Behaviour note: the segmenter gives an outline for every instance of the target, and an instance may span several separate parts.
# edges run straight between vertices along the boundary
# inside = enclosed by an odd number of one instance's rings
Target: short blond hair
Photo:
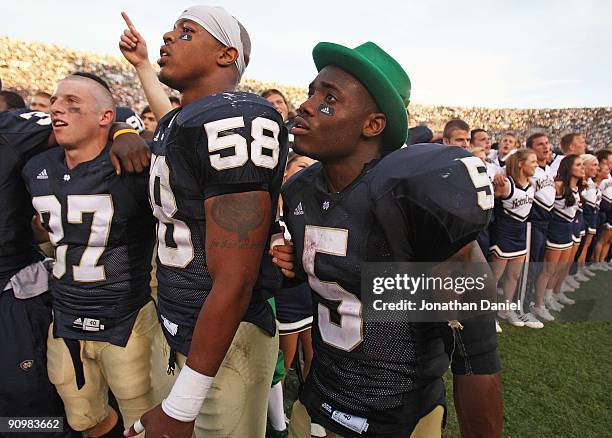
[[[471,147],[473,148],[469,148],[468,151],[469,152],[474,155],[477,153],[486,152],[485,148],[481,147]]]
[[[580,157],[583,161],[585,164],[590,161],[595,160],[597,160],[597,158],[595,155],[587,153],[583,154],[581,154]]]

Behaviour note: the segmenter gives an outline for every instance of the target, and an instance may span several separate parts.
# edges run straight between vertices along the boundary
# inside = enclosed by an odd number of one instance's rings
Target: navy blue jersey
[[[282,118],[266,100],[250,93],[228,92],[202,98],[184,107],[173,110],[160,120],[153,142],[149,197],[158,225],[157,277],[158,281],[158,308],[165,335],[171,347],[184,354],[188,354],[194,327],[201,308],[212,287],[212,280],[208,272],[205,249],[205,218],[204,203],[207,198],[225,194],[252,191],[264,191],[269,192],[275,212],[287,154],[287,132],[283,125]],[[276,332],[273,312],[265,300],[279,287],[278,270],[272,263],[266,249],[263,254],[260,275],[253,292],[251,302],[244,319],[261,327],[272,335]]]
[[[39,214],[55,249],[56,259],[53,270],[52,286],[55,336],[72,339],[105,341],[122,346],[126,345],[138,312],[150,299],[150,264],[154,242],[154,220],[147,200],[148,174],[127,173],[117,176],[108,154],[110,147],[109,143],[101,154],[92,160],[78,165],[71,170],[66,167],[63,148],[53,148],[36,156],[27,163],[23,170],[24,181],[32,197],[32,204]]]
[[[51,120],[48,114],[39,112],[23,112],[19,113],[5,112],[0,114],[0,269],[0,291],[4,289],[6,283],[16,272],[38,259],[32,238],[31,219],[34,214],[29,197],[21,177],[21,170],[28,159],[45,148],[52,130],[51,125]]]
[[[449,367],[449,360],[444,339],[448,326],[432,323],[374,322],[362,319],[361,263],[365,261],[437,262],[445,260],[471,241],[486,227],[493,207],[492,188],[483,162],[460,148],[428,144],[421,144],[398,150],[367,166],[356,180],[339,193],[330,192],[321,163],[315,164],[297,174],[285,184],[282,191],[284,216],[296,250],[297,272],[304,271],[313,290],[314,318],[312,334],[315,353],[311,370],[301,397],[314,421],[344,436],[409,436],[417,420],[445,398],[441,377]],[[496,371],[498,367],[494,326],[491,322],[480,330],[462,335],[466,344],[474,345],[486,365],[478,371]],[[467,361],[462,358],[453,362],[454,371]]]
[[[116,112],[115,121],[120,122],[126,123],[134,129],[140,134],[145,130],[144,123],[140,117],[129,107],[123,107],[121,106],[116,108]]]

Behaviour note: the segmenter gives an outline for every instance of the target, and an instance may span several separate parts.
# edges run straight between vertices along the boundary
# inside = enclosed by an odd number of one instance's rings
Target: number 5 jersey
[[[207,268],[205,246],[205,218],[204,203],[207,198],[226,194],[253,191],[264,191],[270,194],[273,212],[275,212],[287,155],[287,133],[281,117],[265,99],[250,93],[228,92],[205,97],[170,112],[159,121],[152,147],[153,154],[150,175],[149,197],[157,223],[158,246],[157,255],[158,309],[166,338],[171,347],[184,355],[188,354],[194,328],[201,308],[212,287],[212,280]],[[272,264],[267,247],[263,252],[259,277],[254,287],[250,305],[244,319],[274,335],[276,328],[273,314],[266,300],[280,285],[279,270]],[[250,211],[236,211],[237,215],[248,215]]]
[[[82,163],[71,169],[66,166],[63,148],[59,147],[38,154],[25,165],[22,173],[34,207],[37,211],[55,249],[55,262],[53,270],[52,285],[55,336],[70,339],[104,341],[121,346],[126,345],[139,310],[150,300],[150,264],[154,241],[154,220],[147,199],[148,175],[127,173],[117,176],[109,158],[110,143],[94,160]]]
[[[392,318],[386,322],[363,320],[361,262],[442,262],[472,241],[487,224],[494,203],[491,188],[483,162],[460,148],[428,144],[408,146],[365,166],[361,175],[339,193],[330,192],[322,165],[317,163],[295,175],[282,188],[284,216],[296,250],[297,272],[304,271],[314,293],[313,347],[315,352],[312,366],[300,399],[306,406],[313,421],[343,436],[393,437],[409,436],[417,421],[444,400],[444,387],[441,377],[448,370],[450,349],[445,342],[450,332],[446,324],[398,322]],[[456,350],[453,370],[458,373],[494,373],[499,369],[494,325],[492,321],[474,330],[467,328],[461,332],[464,343]]]

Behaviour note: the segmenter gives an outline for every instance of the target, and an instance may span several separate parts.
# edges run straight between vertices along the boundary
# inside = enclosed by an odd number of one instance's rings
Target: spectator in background
[[[409,146],[414,144],[427,143],[431,142],[433,138],[433,132],[425,125],[420,125],[410,128],[409,130],[407,142],[406,144]]]
[[[517,148],[517,144],[516,137],[511,133],[505,133],[498,145],[497,152],[492,151],[489,157],[494,164],[498,166],[500,170],[504,167],[506,161],[514,152]]]
[[[39,91],[35,93],[31,100],[29,108],[33,111],[38,111],[46,113],[50,113],[50,103],[51,95],[48,93],[43,91]]]
[[[179,98],[175,96],[171,96],[169,97],[170,103],[173,109],[181,106],[181,103],[180,98]]]
[[[469,147],[470,139],[470,129],[468,124],[464,121],[460,119],[453,119],[446,123],[443,132],[443,144],[445,145],[458,146],[466,149]]]
[[[282,117],[289,134],[288,135],[290,150],[292,150],[293,146],[294,137],[290,130],[293,128],[293,119],[291,116],[293,112],[289,103],[282,92],[277,89],[268,89],[261,93],[261,94],[276,110]]]
[[[267,89],[260,95],[263,97],[282,115],[284,121],[287,122],[289,119],[289,114],[290,110],[289,105],[283,93],[276,89]]]
[[[142,133],[148,137],[153,135],[157,127],[157,120],[154,114],[148,105],[141,111],[141,118],[144,124],[145,131]]]
[[[555,175],[557,174],[560,164],[564,157],[571,154],[576,155],[581,155],[586,153],[586,142],[584,137],[582,134],[574,132],[564,135],[561,139],[560,148],[562,153],[557,155],[550,164],[551,170]]]
[[[139,111],[147,104],[142,88],[136,85],[137,74],[132,68],[112,57],[60,48],[56,46],[22,41],[0,36],[0,60],[12,60],[1,69],[6,84],[16,91],[31,95],[34,90],[50,90],[65,73],[79,69],[99,74],[112,84],[117,103],[135,108]],[[437,106],[413,104],[414,108],[411,117],[415,127],[425,122],[433,132],[441,132],[444,125],[450,119],[459,118],[467,121],[474,126],[486,127],[490,136],[497,138],[509,129],[522,138],[526,138],[535,130],[546,130],[552,144],[558,145],[561,137],[560,133],[575,132],[582,132],[589,138],[589,144],[596,150],[609,146],[611,127],[609,122],[612,116],[612,107],[551,109],[501,109]],[[307,93],[305,88],[258,81],[244,77],[239,86],[240,90],[260,94],[264,89],[275,88],[283,92],[289,102],[295,106],[304,100]],[[19,67],[27,64],[29,68]],[[170,91],[164,86],[164,92]]]
[[[10,111],[14,111],[20,109],[25,109],[26,107],[25,101],[23,99],[20,95],[14,92],[8,91],[0,91],[0,113]]]
[[[501,143],[501,147],[508,151],[509,152],[520,147],[520,144],[519,144],[516,136],[512,133],[506,133],[502,138]]]
[[[492,145],[491,139],[487,131],[478,127],[477,129],[473,129],[470,133],[470,148],[477,148],[479,147],[484,149],[485,153],[485,158],[488,157],[491,150],[491,143]]]

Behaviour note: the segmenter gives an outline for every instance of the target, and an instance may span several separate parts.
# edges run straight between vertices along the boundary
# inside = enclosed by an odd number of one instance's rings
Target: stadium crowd
[[[123,59],[72,50],[54,45],[31,42],[0,36],[0,74],[5,82],[5,89],[17,90],[26,100],[37,91],[51,92],[57,81],[72,71],[81,70],[97,74],[111,85],[118,104],[130,107],[139,113],[147,104],[144,94],[133,68]],[[582,132],[593,150],[609,146],[609,140],[612,135],[612,108],[520,109],[469,108],[410,104],[411,121],[413,125],[425,124],[435,133],[441,133],[446,121],[457,118],[487,130],[493,138],[493,142],[499,141],[506,132],[513,132],[523,144],[532,133],[545,129],[552,144],[558,145],[562,136],[571,132]],[[268,89],[277,89],[283,92],[291,108],[296,108],[306,97],[307,92],[304,88],[243,78],[237,89],[259,94]],[[164,86],[169,94],[177,96],[175,92]]]
[[[565,306],[576,304],[570,295],[599,272],[612,270],[609,260],[612,240],[612,178],[610,174],[612,152],[609,148],[612,134],[612,108],[538,109],[500,109],[444,107],[411,104],[408,108],[411,126],[408,143],[401,148],[418,152],[424,145],[414,146],[413,138],[418,138],[418,143],[426,143],[444,159],[444,154],[457,155],[469,170],[473,183],[478,189],[478,212],[490,222],[478,234],[478,244],[495,274],[500,294],[506,303],[519,302],[517,310],[501,310],[496,314],[498,318],[518,327],[543,328],[545,323],[557,317],[550,312],[561,312]],[[128,427],[133,423],[139,424],[141,417],[171,391],[162,408],[166,414],[179,422],[188,423],[195,419],[202,404],[194,392],[189,397],[199,400],[199,405],[192,416],[186,414],[178,402],[170,400],[180,381],[183,390],[191,384],[193,391],[223,391],[212,386],[212,378],[202,380],[203,374],[195,371],[193,350],[187,355],[192,334],[196,338],[195,321],[205,313],[206,308],[200,313],[201,302],[195,308],[186,304],[189,287],[164,293],[157,298],[157,283],[153,277],[153,293],[158,301],[160,325],[147,286],[138,290],[146,292],[139,303],[123,303],[122,297],[113,296],[132,311],[130,323],[115,321],[105,314],[98,319],[92,318],[89,324],[71,315],[64,321],[65,327],[58,326],[70,307],[81,304],[72,300],[80,287],[69,283],[69,275],[65,275],[67,250],[59,236],[58,225],[48,217],[61,206],[48,201],[52,190],[59,190],[46,182],[52,176],[54,161],[58,163],[59,147],[33,157],[24,167],[23,175],[41,224],[34,221],[38,232],[54,244],[57,258],[53,270],[62,307],[56,308],[55,336],[49,335],[48,356],[61,357],[64,366],[74,367],[74,374],[68,379],[49,370],[49,375],[65,405],[70,425],[78,431],[89,431],[89,436],[120,436],[123,427],[116,411],[109,407],[106,399],[109,385],[119,404],[120,414]],[[77,93],[80,86],[92,87],[100,101],[107,102],[107,92],[111,92],[116,104],[131,108],[144,120],[138,129],[140,136],[150,142],[154,155],[150,170],[152,185],[149,193],[149,175],[143,185],[133,184],[137,188],[114,192],[118,196],[130,196],[123,206],[130,204],[133,210],[120,211],[126,223],[134,223],[130,229],[138,235],[139,244],[135,246],[137,254],[148,254],[154,250],[146,245],[149,234],[153,235],[154,216],[158,221],[158,276],[163,288],[183,275],[191,275],[194,285],[205,270],[205,281],[224,281],[231,285],[221,272],[220,262],[207,261],[206,267],[186,273],[186,268],[205,249],[196,240],[179,234],[189,228],[195,236],[200,223],[186,216],[175,216],[176,211],[184,208],[180,196],[190,197],[178,191],[173,195],[170,186],[176,182],[169,175],[167,162],[171,161],[170,149],[161,148],[158,136],[170,138],[175,135],[173,122],[182,110],[177,92],[159,83],[152,85],[137,65],[139,60],[134,54],[139,36],[131,26],[122,39],[122,50],[126,59],[119,59],[66,49],[51,45],[26,42],[0,36],[0,75],[4,89],[0,98],[0,115],[11,112],[22,118],[29,119],[39,117],[39,126],[46,123],[43,113],[50,111],[52,103],[59,112],[54,115],[53,128],[61,139],[62,129],[70,126],[70,118],[81,112],[67,104],[65,113],[58,110],[64,94]],[[237,320],[236,325],[240,324],[233,342],[243,342],[238,349],[252,342],[262,354],[272,349],[277,365],[270,389],[269,380],[264,389],[268,398],[267,425],[267,437],[287,436],[283,404],[282,382],[290,367],[295,366],[304,377],[308,375],[313,365],[313,357],[320,353],[313,352],[313,307],[312,288],[323,283],[304,265],[304,269],[309,275],[309,281],[286,282],[275,298],[267,301],[275,310],[276,321],[280,334],[279,348],[272,348],[272,337],[262,334],[263,330],[245,333],[244,321]],[[101,352],[90,353],[101,343],[93,337],[78,338],[76,343],[59,341],[64,337],[74,339],[74,327],[79,326],[87,336],[104,330],[99,325],[101,319],[125,329],[121,324],[133,324],[135,333],[145,325],[156,326],[139,340],[157,347],[159,355],[166,354],[161,361],[168,364],[168,369],[180,371],[178,381],[170,391],[175,378],[156,381],[157,385],[146,382],[134,382],[135,386],[142,385],[142,394],[132,396],[115,389],[117,375],[109,374],[110,369]],[[276,111],[247,95],[240,94],[237,100],[242,99],[248,103],[248,111],[263,105],[268,118],[254,118],[250,134],[257,140],[265,137],[263,144],[270,144],[271,140],[263,132],[273,132],[278,137],[282,123],[287,127],[289,145],[292,145],[292,127],[296,133],[305,130],[302,116],[296,117],[296,110],[308,97],[304,89],[256,81],[243,78],[236,90],[258,94],[270,103]],[[280,202],[278,210],[279,219],[276,237],[280,243],[278,251],[287,250],[285,254],[276,252],[274,261],[288,278],[295,275],[295,258],[292,250],[290,229],[304,214],[305,203],[289,204],[291,198],[279,198],[278,192],[269,188],[273,206]],[[282,156],[282,166],[268,164],[279,156],[251,153],[250,160],[264,164],[260,167],[274,170],[274,182],[287,181],[296,173],[311,166],[321,166],[316,161],[290,150],[287,156]],[[194,137],[205,127],[208,141],[220,143],[238,135],[220,136],[219,132],[245,127],[236,125],[219,129],[218,120],[200,119],[200,113],[193,127],[179,117],[182,139]],[[73,277],[81,275],[85,282],[101,282],[103,291],[115,292],[116,285],[103,283],[108,280],[104,273],[102,251],[87,267],[83,251],[83,259],[77,267],[74,257],[68,260],[73,264]],[[69,203],[79,196],[72,193],[67,196],[68,218],[66,226],[83,222],[83,214],[93,212],[76,201]],[[107,121],[107,130],[99,134],[104,146],[109,138],[115,140],[133,133],[130,127],[113,124],[114,119]],[[235,195],[217,183],[213,197],[206,199],[206,221],[217,220],[219,216],[208,217],[208,210],[219,212],[219,207],[208,203],[219,197]],[[229,155],[209,159],[214,169],[233,172],[235,168],[239,168]],[[331,424],[317,425],[317,418],[325,420],[323,415],[308,420],[309,435],[324,437]],[[328,282],[318,294],[326,294],[326,300],[343,302],[332,293],[346,292],[336,283]],[[348,430],[366,432],[367,422],[356,425],[362,418],[342,420],[333,419]],[[236,220],[238,206],[251,205],[249,200],[241,200],[241,204],[229,211],[235,216],[222,218],[218,221],[219,229],[227,229],[229,223]],[[492,347],[492,352],[484,368],[491,371],[475,374],[492,374],[498,371],[496,347]],[[155,403],[145,409],[131,404],[145,393],[154,398]],[[121,363],[116,362],[116,367],[122,369],[121,379],[128,379],[131,363],[126,353]],[[178,165],[201,159],[199,154],[173,162],[172,171],[178,173],[185,170]],[[79,176],[73,169],[58,165],[65,183]],[[227,241],[206,246],[206,255],[215,254],[219,247],[230,246]],[[333,109],[326,100],[316,111],[333,116]],[[400,111],[405,119],[405,97],[396,89]],[[115,342],[114,348],[134,348],[125,338]],[[95,379],[98,388],[85,387],[93,394],[85,395],[79,392],[85,383],[91,385]],[[109,167],[101,182],[115,178],[115,170]],[[298,401],[293,412],[296,418],[306,409]],[[196,423],[196,436],[208,436],[200,423]],[[118,245],[122,237],[112,233],[109,245]],[[262,174],[260,170],[248,170],[248,178],[258,178]],[[331,337],[326,342],[348,342],[345,336]],[[337,248],[319,249],[329,255],[339,255]],[[22,105],[14,95],[6,94],[7,89],[17,92],[24,100]],[[223,362],[218,371],[225,378],[223,367],[242,366]],[[197,167],[196,172],[214,173],[211,168]],[[193,37],[186,31],[180,38],[190,42]],[[182,186],[181,190],[198,192],[201,186],[195,188]],[[183,297],[183,302],[171,303],[169,297]],[[261,303],[250,302],[244,306],[250,310]],[[191,246],[191,253],[181,252],[187,242]],[[190,323],[192,331],[188,334],[180,331]],[[340,345],[342,351],[350,351],[354,345]],[[83,399],[99,401],[90,406],[83,403]],[[323,211],[328,209],[331,201],[325,200],[322,205]],[[319,320],[326,316],[319,303]],[[417,420],[427,418],[435,409],[426,415],[419,413]],[[101,206],[106,200],[92,194]],[[169,343],[163,347],[162,329]],[[381,420],[372,427],[383,427],[386,420]],[[235,147],[237,155],[240,142],[226,144]],[[287,185],[296,192],[301,191],[291,182]],[[82,370],[88,367],[96,367],[96,373]],[[95,419],[83,409],[95,410]],[[91,241],[77,244],[88,249]],[[96,221],[95,213],[103,207],[95,207],[92,222]],[[250,229],[261,228],[263,219]],[[130,432],[134,435],[142,430],[134,427]],[[222,262],[232,265],[236,261],[227,259]],[[399,132],[402,142],[406,139],[405,133]],[[234,252],[235,259],[240,260],[240,252]],[[332,330],[342,324],[330,323]],[[76,78],[72,76],[75,71],[83,72]],[[236,388],[237,382],[230,379],[232,388]],[[240,62],[232,60],[240,72]],[[480,210],[493,211],[493,215],[485,214]],[[107,190],[116,190],[120,183],[116,184]],[[154,425],[149,416],[147,428]],[[166,243],[169,233],[173,236],[170,243]],[[138,267],[146,270],[150,268],[147,259],[145,267]],[[60,83],[53,98],[48,94],[55,90]],[[172,222],[174,231],[166,232]],[[66,152],[66,164],[72,159]],[[170,197],[173,209],[167,208]],[[149,275],[148,270],[145,276],[132,281],[136,282]],[[254,191],[268,186],[260,184]],[[16,288],[15,283],[7,283],[9,287]],[[417,427],[416,423],[408,425],[410,429]],[[202,302],[210,298],[199,296]],[[215,289],[213,285],[210,290],[211,297]],[[153,215],[149,214],[149,207],[153,208]],[[501,326],[497,325],[497,331],[501,333]],[[461,351],[465,359],[469,354]],[[241,179],[246,174],[237,173]],[[448,362],[441,369],[448,369]],[[113,233],[117,226],[113,221]],[[28,151],[24,156],[34,155]],[[107,230],[106,241],[111,232]],[[452,147],[441,147],[437,143]],[[345,360],[338,356],[338,362]],[[224,396],[229,397],[225,388]],[[436,421],[441,422],[441,414]],[[255,123],[268,123],[260,126]],[[264,240],[270,237],[265,233]]]

